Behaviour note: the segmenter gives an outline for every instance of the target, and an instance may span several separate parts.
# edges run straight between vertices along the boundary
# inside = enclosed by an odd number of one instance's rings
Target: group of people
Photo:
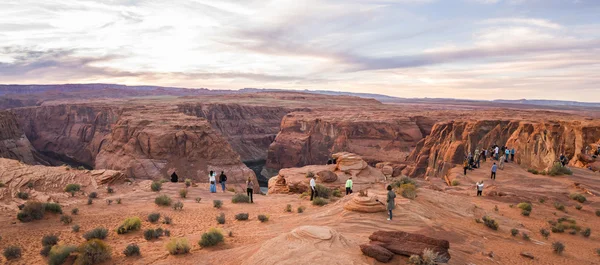
[[[210,183],[209,189],[211,193],[217,193],[217,177],[215,171],[209,171],[209,185]],[[250,203],[253,203],[253,194],[255,184],[252,178],[249,176],[245,184],[246,184],[246,188],[247,194],[249,198]],[[227,177],[222,170],[218,178],[218,182],[222,188],[222,192],[226,192],[226,187]],[[179,180],[179,178],[175,171],[171,175],[171,182],[177,183]]]
[[[499,165],[495,161],[491,168],[490,179],[495,180],[498,169],[503,169],[505,162],[514,161],[516,151],[515,149],[504,146],[493,145],[491,148],[487,149],[480,150],[477,148],[474,155],[470,152],[466,155],[463,163],[464,175],[466,175],[468,170],[472,170],[480,167],[481,161],[486,162],[488,157],[496,161],[498,161]],[[476,183],[477,196],[481,196],[484,186],[483,180]]]

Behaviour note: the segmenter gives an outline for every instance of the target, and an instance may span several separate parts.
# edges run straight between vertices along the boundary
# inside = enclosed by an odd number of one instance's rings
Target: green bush
[[[103,262],[111,258],[111,253],[110,249],[106,243],[101,240],[97,239],[92,239],[80,245],[77,251],[78,255],[75,261],[75,264],[95,264]]]
[[[292,208],[291,204],[287,204],[285,210],[285,212],[292,212]]]
[[[92,192],[88,194],[88,198],[92,199],[96,199],[98,196],[97,192]]]
[[[177,201],[177,202],[173,204],[173,209],[176,210],[182,210],[184,205],[181,201]]]
[[[559,163],[557,163],[553,165],[553,167],[546,173],[551,176],[571,175],[574,173],[569,169],[570,168],[564,167]]]
[[[93,203],[93,199],[92,198],[88,198],[87,205],[92,205]]]
[[[305,207],[301,206],[300,205],[297,209],[298,214],[299,213],[303,213],[305,209]]]
[[[170,206],[172,204],[172,200],[169,196],[165,195],[159,195],[155,200],[155,204],[159,206]]]
[[[596,210],[595,212],[596,216],[600,217],[600,210]]]
[[[186,254],[191,250],[191,248],[186,238],[174,238],[170,240],[170,241],[166,246],[166,248],[171,255],[175,255]]]
[[[142,255],[140,253],[140,249],[138,245],[134,243],[127,245],[123,253],[126,257],[138,256]]]
[[[258,215],[258,219],[261,223],[262,221],[263,223],[268,221],[269,220],[269,216],[264,215],[260,214],[262,215]]]
[[[544,198],[539,198],[539,203],[543,203],[541,204],[545,203],[546,199]]]
[[[331,197],[332,195],[332,190],[320,184],[317,184],[315,187],[317,193],[319,197],[327,199]]]
[[[332,195],[335,197],[343,197],[343,196],[340,190],[339,189],[335,189],[332,191]]]
[[[58,236],[54,235],[47,235],[42,238],[42,246],[53,246],[57,244],[59,240]]]
[[[72,227],[72,231],[76,233],[80,231],[80,226],[78,225],[73,225]]]
[[[181,189],[179,192],[180,197],[185,199],[186,198],[188,193],[187,189]]]
[[[402,184],[400,187],[401,191],[401,195],[406,198],[411,199],[415,199],[417,195],[416,186],[412,184]]]
[[[28,201],[17,215],[18,220],[22,222],[30,222],[34,220],[41,220],[44,216],[45,210],[45,206],[44,204],[40,202],[36,202]]]
[[[198,203],[200,203],[202,199],[203,198],[195,198],[195,201]]]
[[[581,232],[582,235],[587,238],[588,237],[591,235],[591,228],[587,228],[582,231]]]
[[[249,214],[247,213],[239,213],[235,215],[235,219],[239,221],[241,221],[248,220],[249,216]]]
[[[49,212],[58,214],[62,214],[63,213],[61,205],[57,203],[45,203],[44,206],[45,212]]]
[[[61,245],[56,245],[51,248],[48,257],[48,264],[51,265],[62,265],[67,259],[71,254],[77,250],[76,246],[67,245],[59,246]]]
[[[495,220],[488,216],[484,216],[482,219],[485,225],[490,228],[494,230],[497,230],[499,225],[498,224]]]
[[[81,187],[80,184],[67,184],[65,188],[65,192],[75,192],[80,191]]]
[[[570,231],[569,229],[569,234],[574,235],[578,234],[577,233],[577,230],[573,229],[571,229]]]
[[[542,228],[541,230],[540,228],[540,233],[546,240],[549,237],[550,233],[548,230]]]
[[[217,222],[220,224],[225,224],[226,218],[225,220],[225,215],[226,214],[222,213],[220,215],[216,217]]]
[[[140,229],[141,227],[141,219],[138,217],[131,217],[126,219],[125,219],[123,223],[117,228],[117,233],[120,234],[125,234],[131,231],[135,231]]]
[[[121,204],[122,203],[122,199],[121,198],[117,198],[116,201],[117,204]]]
[[[583,206],[579,204],[578,204],[574,207],[578,210],[581,210]]]
[[[224,238],[222,234],[219,230],[213,228],[209,230],[209,232],[203,234],[200,241],[199,240],[199,245],[202,247],[209,247],[214,246],[224,241]]]
[[[111,194],[114,193],[114,189],[111,187],[107,187],[107,193]]]
[[[562,204],[558,202],[556,202],[555,201],[554,206],[557,210],[563,211],[565,210],[565,206]]]
[[[18,192],[17,195],[18,198],[24,200],[28,200],[29,198],[29,193],[23,192]]]
[[[79,211],[79,209],[77,208],[73,208],[71,211],[72,215],[78,215]]]
[[[221,200],[213,200],[213,207],[219,209],[221,208],[223,204]]]
[[[185,186],[188,187],[192,186],[192,180],[190,179],[185,179]]]
[[[554,233],[563,233],[565,231],[566,227],[562,224],[557,224],[551,227],[551,231]]]
[[[5,186],[5,184],[4,183],[0,181],[0,188],[6,187]]]
[[[148,215],[147,220],[152,223],[156,223],[160,218],[160,213],[152,213]]]
[[[535,169],[530,168],[529,170],[528,168],[528,172],[533,173],[531,174],[538,175],[539,173],[539,171]]]
[[[3,252],[4,257],[8,260],[14,260],[20,258],[22,255],[22,251],[20,247],[16,246],[9,246],[5,248]]]
[[[70,215],[61,215],[60,220],[63,224],[67,225],[72,223],[73,219]]]
[[[563,243],[558,241],[552,244],[553,252],[560,255],[564,251],[565,247]]]
[[[523,210],[531,211],[532,209],[532,205],[530,203],[522,202],[517,205],[517,207]]]
[[[152,191],[157,192],[161,190],[162,186],[162,182],[154,181],[151,185],[151,189]]]
[[[316,198],[314,198],[314,200],[312,202],[313,205],[319,206],[323,206],[329,203],[328,202],[326,199],[325,199],[318,197]]]
[[[522,237],[523,239],[528,241],[529,239],[530,241],[530,238],[528,234],[526,233],[522,233]]]
[[[160,238],[164,233],[164,231],[160,228],[156,229],[148,229],[144,231],[144,238],[149,241],[151,240]]]
[[[456,186],[460,185],[460,181],[456,179],[455,179],[451,181],[451,186]]]
[[[246,194],[240,193],[236,193],[232,198],[232,203],[250,203],[250,198]]]
[[[585,201],[587,200],[586,197],[584,195],[577,193],[571,193],[569,197],[573,200],[575,200],[581,203],[587,202]]]
[[[171,234],[170,231],[167,229],[164,230],[164,234],[166,237],[170,237]]]
[[[408,177],[405,176],[400,179],[400,180],[392,182],[391,186],[394,188],[398,188],[402,186],[400,185],[407,184],[411,184],[415,186],[416,188],[416,182],[412,179]]]
[[[82,236],[87,240],[96,239],[104,240],[108,235],[108,230],[105,228],[99,227],[87,232]]]
[[[511,230],[511,234],[513,237],[519,234],[519,230],[515,228],[514,228],[512,229]]]
[[[163,219],[163,224],[167,224],[168,225],[172,224],[172,218],[168,216],[164,216]]]
[[[524,216],[530,216],[530,213],[532,213],[528,210],[522,210],[521,214]]]
[[[51,245],[47,246],[43,246],[42,250],[40,251],[40,255],[46,257],[48,257],[49,253],[50,253],[51,249],[53,246]]]

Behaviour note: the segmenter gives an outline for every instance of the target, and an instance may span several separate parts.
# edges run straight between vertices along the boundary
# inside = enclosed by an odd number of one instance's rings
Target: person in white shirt
[[[499,148],[497,145],[496,148],[494,150],[495,159],[498,160],[499,160]]]
[[[318,197],[318,193],[316,189],[316,176],[313,176],[310,181],[311,195],[311,199],[310,199],[312,202],[313,198],[314,198]]]
[[[216,174],[212,171],[211,170],[209,174],[210,192],[212,193],[216,193]]]
[[[483,187],[484,187],[483,181],[482,181],[480,182],[479,182],[476,184],[477,188],[477,196],[482,196]]]

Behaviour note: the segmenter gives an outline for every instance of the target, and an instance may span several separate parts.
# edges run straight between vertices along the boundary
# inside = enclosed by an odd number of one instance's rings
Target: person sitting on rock
[[[389,215],[388,221],[391,221],[393,217],[392,211],[395,209],[395,201],[396,195],[394,191],[393,192],[392,187],[393,186],[389,185],[387,187],[388,192],[387,195],[387,208]]]
[[[212,171],[210,171],[209,174],[210,192],[212,193],[216,193],[216,176],[214,172]]]
[[[223,193],[224,192],[226,191],[226,185],[227,177],[224,173],[224,171],[222,171],[219,177],[219,182],[221,185]]]
[[[491,179],[495,180],[496,176],[497,166],[495,162],[494,163],[491,168]]]
[[[171,176],[171,182],[176,183],[178,182],[178,175],[174,172],[176,171],[174,171]]]
[[[311,199],[310,199],[312,202],[313,198],[314,198],[318,197],[318,193],[316,189],[316,175],[312,177],[310,181],[311,195]]]
[[[346,195],[352,194],[353,183],[352,178],[353,177],[349,177],[349,178],[346,182],[345,189],[346,187]]]
[[[484,187],[483,181],[479,181],[481,182],[477,182],[476,187],[477,185],[477,196],[482,196],[483,187]]]

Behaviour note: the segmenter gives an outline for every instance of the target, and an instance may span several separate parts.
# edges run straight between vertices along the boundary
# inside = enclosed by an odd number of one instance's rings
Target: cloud
[[[564,28],[560,25],[544,19],[526,18],[496,18],[492,19],[488,19],[483,21],[482,23],[487,24],[498,24],[502,25],[511,24],[531,26],[542,27],[552,29],[560,29]]]

